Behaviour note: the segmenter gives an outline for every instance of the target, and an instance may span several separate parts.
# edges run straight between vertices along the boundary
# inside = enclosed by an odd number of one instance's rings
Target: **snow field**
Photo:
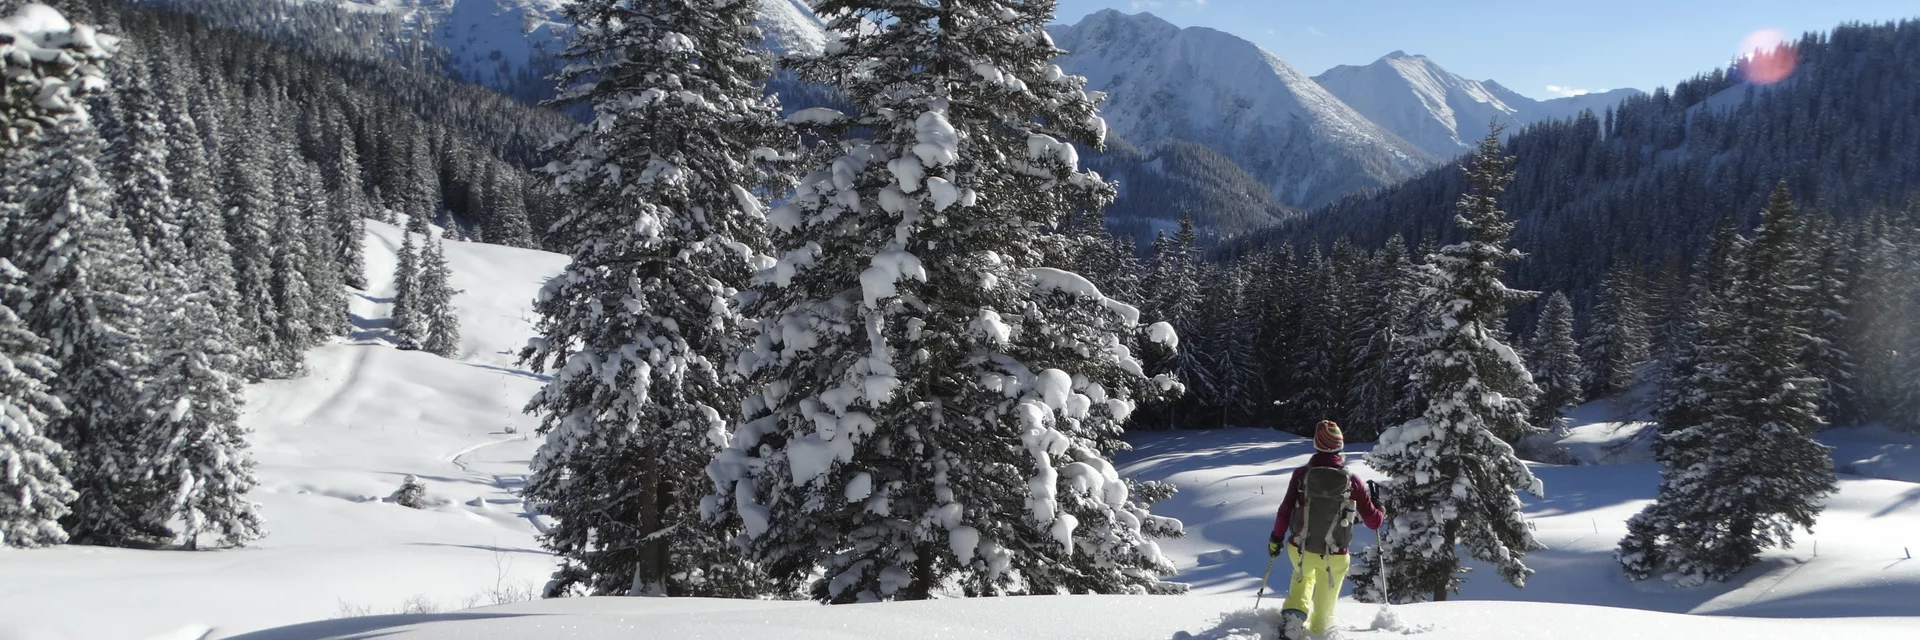
[[[351,298],[354,334],[308,353],[309,376],[248,386],[242,424],[251,430],[260,487],[251,494],[266,521],[268,537],[244,549],[183,552],[70,546],[35,550],[0,549],[0,640],[78,640],[227,637],[235,633],[356,612],[384,613],[409,608],[463,608],[543,585],[554,564],[536,542],[537,527],[513,493],[539,440],[530,438],[537,422],[519,410],[542,381],[513,366],[515,352],[531,333],[529,306],[540,283],[567,262],[565,256],[474,243],[446,242],[463,334],[459,360],[394,349],[384,338],[400,229],[369,221],[366,251],[370,289]],[[409,473],[425,482],[428,508],[416,511],[384,501]]]

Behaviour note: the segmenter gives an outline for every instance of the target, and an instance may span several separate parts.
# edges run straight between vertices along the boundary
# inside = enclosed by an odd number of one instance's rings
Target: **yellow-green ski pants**
[[[1341,554],[1326,555],[1304,552],[1291,544],[1286,544],[1294,572],[1283,609],[1299,610],[1308,614],[1307,630],[1318,635],[1324,633],[1332,623],[1336,604],[1350,568],[1351,559],[1349,555]]]

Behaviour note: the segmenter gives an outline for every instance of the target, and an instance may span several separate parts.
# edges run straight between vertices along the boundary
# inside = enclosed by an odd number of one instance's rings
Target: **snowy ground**
[[[565,264],[564,256],[478,244],[446,242],[464,338],[458,360],[396,350],[384,340],[399,230],[370,222],[367,257],[370,290],[352,301],[354,336],[310,352],[308,377],[250,386],[242,423],[251,429],[261,485],[253,494],[267,520],[268,537],[244,549],[194,552],[68,547],[27,551],[0,549],[0,640],[112,640],[157,637],[200,638],[341,615],[491,604],[494,590],[531,589],[544,582],[553,565],[535,541],[536,528],[509,490],[522,477],[537,442],[527,439],[536,423],[519,409],[541,382],[513,365],[513,352],[530,334],[530,303],[542,280]],[[437,507],[415,511],[384,501],[408,473],[419,476]]]
[[[1920,552],[1920,484],[1845,474],[1812,536],[1803,536],[1792,549],[1769,551],[1759,564],[1723,585],[1681,590],[1657,580],[1634,584],[1621,576],[1610,555],[1625,531],[1624,521],[1655,495],[1659,466],[1638,461],[1632,464],[1567,466],[1533,465],[1548,490],[1546,500],[1528,499],[1528,513],[1537,528],[1536,535],[1550,549],[1529,556],[1528,564],[1538,571],[1525,589],[1512,589],[1484,570],[1468,575],[1463,599],[1566,603],[1664,612],[1776,618],[1831,618],[1855,616],[1920,616],[1920,560],[1907,560],[1908,548]],[[1202,594],[1251,593],[1266,563],[1262,549],[1290,471],[1313,454],[1310,442],[1263,429],[1147,434],[1134,439],[1137,449],[1120,457],[1119,472],[1130,477],[1173,481],[1182,491],[1155,511],[1185,520],[1189,537],[1161,543],[1182,570],[1180,578]],[[1642,427],[1631,422],[1596,422],[1575,428],[1568,440],[1605,451]],[[1841,452],[1893,449],[1912,455],[1910,446],[1858,443],[1891,434],[1844,430],[1826,434]],[[1365,445],[1348,454],[1362,477],[1378,478],[1365,463]],[[1284,590],[1290,570],[1283,564],[1274,568],[1273,584]],[[1628,460],[1646,459],[1645,453],[1626,450],[1616,456]],[[1355,547],[1372,544],[1371,533],[1358,532]],[[1920,474],[1920,468],[1909,467],[1897,473]],[[1920,617],[1907,622],[1920,628]]]
[[[943,600],[829,607],[795,603],[604,598],[528,603],[431,616],[395,616],[325,621],[242,636],[245,640],[312,640],[318,638],[380,638],[384,640],[524,640],[530,638],[575,638],[703,640],[1027,640],[1263,640],[1271,637],[1276,614],[1270,607],[1261,614],[1250,612],[1250,596],[1060,596],[1054,597]],[[1339,612],[1337,623],[1345,640],[1673,640],[1681,638],[1737,638],[1741,640],[1805,640],[1819,638],[1896,638],[1917,621],[1910,619],[1779,620],[1695,616],[1585,606],[1503,602],[1459,602],[1394,607],[1387,617],[1372,605],[1350,605]]]
[[[384,338],[398,230],[376,223],[367,236],[370,291],[354,300],[355,335],[312,352],[309,377],[251,386],[244,423],[253,430],[269,537],[246,549],[191,552],[67,547],[28,551],[0,549],[0,640],[393,638],[481,640],[539,638],[1045,638],[1251,640],[1264,637],[1272,621],[1248,612],[1265,560],[1261,552],[1288,472],[1312,454],[1308,442],[1267,430],[1228,430],[1141,434],[1119,461],[1123,475],[1175,482],[1182,492],[1156,510],[1185,520],[1189,537],[1162,544],[1197,594],[1186,597],[1046,597],[822,607],[807,603],[697,600],[577,599],[470,608],[523,594],[543,582],[553,565],[534,540],[539,526],[512,494],[538,441],[528,438],[535,422],[518,410],[541,380],[515,366],[513,353],[531,332],[529,304],[541,281],[565,264],[562,255],[448,242],[463,330],[462,352],[454,360],[393,349]],[[1793,549],[1775,551],[1729,584],[1689,590],[1623,580],[1609,556],[1627,518],[1653,495],[1659,470],[1632,437],[1647,427],[1629,404],[1603,400],[1577,409],[1572,431],[1560,440],[1583,466],[1536,465],[1549,497],[1528,502],[1540,539],[1551,548],[1528,559],[1539,572],[1524,591],[1505,586],[1484,572],[1470,575],[1462,601],[1394,607],[1397,624],[1379,624],[1377,606],[1347,603],[1338,622],[1347,639],[1402,637],[1437,640],[1523,638],[1909,638],[1920,620],[1920,565],[1906,554],[1920,543],[1920,437],[1873,428],[1827,431],[1843,481],[1816,531]],[[422,478],[435,507],[414,511],[384,501],[408,473]],[[1271,583],[1283,590],[1289,570],[1281,563]],[[1364,477],[1366,449],[1358,446],[1351,456]]]

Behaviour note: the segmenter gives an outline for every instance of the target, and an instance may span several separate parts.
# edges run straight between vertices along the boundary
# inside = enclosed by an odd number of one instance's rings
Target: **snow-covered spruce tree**
[[[1839,223],[1828,214],[1805,216],[1806,226],[1802,248],[1808,257],[1803,262],[1807,289],[1802,307],[1809,339],[1802,361],[1809,374],[1821,380],[1821,415],[1825,424],[1858,423],[1863,417],[1856,409],[1860,405],[1856,358],[1847,350],[1846,337],[1851,327],[1849,319],[1856,305],[1848,296],[1848,283],[1856,278],[1858,258]]]
[[[1628,390],[1633,385],[1635,368],[1647,357],[1649,340],[1645,315],[1641,307],[1637,287],[1639,281],[1628,262],[1619,261],[1602,282],[1591,325],[1583,342],[1580,355],[1588,370],[1584,392],[1587,397],[1598,398],[1620,394]]]
[[[43,226],[60,222],[46,219],[44,184],[48,147],[41,145],[49,134],[86,127],[85,97],[106,87],[104,61],[113,54],[118,42],[85,25],[74,25],[47,5],[4,2],[6,32],[0,34],[0,65],[4,65],[6,80],[0,87],[0,223],[0,252],[36,272],[25,273],[7,258],[0,258],[0,545],[26,547],[59,544],[69,540],[62,523],[77,496],[67,474],[72,468],[70,454],[55,440],[67,415],[53,383],[58,361],[48,356],[48,342],[28,324],[35,319],[45,326],[48,310],[42,307],[38,318],[22,318],[14,309],[32,309],[51,294],[33,288],[48,285],[47,273],[58,269],[45,261],[70,256],[76,242],[49,244]],[[54,135],[53,145],[73,143],[66,135]],[[41,198],[40,207],[30,207],[29,198]]]
[[[1548,300],[1537,322],[1531,348],[1529,367],[1540,390],[1535,406],[1533,421],[1537,429],[1557,429],[1562,423],[1562,411],[1582,402],[1585,367],[1578,353],[1580,344],[1573,338],[1573,309],[1565,293],[1555,292]]]
[[[1297,352],[1300,358],[1294,368],[1296,394],[1289,398],[1288,412],[1295,427],[1314,424],[1321,420],[1347,421],[1344,401],[1346,397],[1346,373],[1351,364],[1345,351],[1347,304],[1344,278],[1337,276],[1334,261],[1324,256],[1316,244],[1308,255],[1302,278],[1304,289],[1298,312],[1301,336]]]
[[[140,454],[128,440],[139,421],[137,395],[145,359],[140,313],[149,282],[138,246],[119,219],[112,217],[112,190],[92,160],[103,155],[103,146],[88,123],[63,126],[48,135],[40,153],[27,161],[23,219],[11,228],[6,248],[26,275],[19,300],[7,300],[31,330],[47,340],[59,374],[49,385],[68,410],[67,416],[53,422],[47,433],[72,455],[68,476],[78,494],[64,523],[72,541],[105,545],[147,544],[165,539],[166,532],[141,527],[140,506],[151,498],[151,488],[140,485],[128,475]]]
[[[1513,158],[1502,152],[1497,126],[1478,146],[1464,175],[1471,188],[1458,202],[1456,220],[1467,240],[1441,248],[1423,267],[1422,307],[1429,312],[1409,338],[1414,352],[1414,377],[1426,402],[1424,415],[1385,431],[1367,462],[1389,477],[1384,489],[1387,512],[1394,515],[1382,544],[1392,579],[1388,596],[1394,600],[1430,598],[1441,600],[1459,588],[1462,546],[1476,560],[1489,563],[1503,580],[1519,588],[1532,571],[1521,561],[1526,553],[1540,548],[1521,512],[1520,490],[1542,496],[1544,486],[1516,456],[1509,443],[1536,432],[1528,417],[1537,389],[1517,353],[1499,340],[1499,328],[1509,308],[1532,297],[1534,293],[1510,289],[1502,282],[1503,264],[1522,257],[1507,245],[1514,224],[1497,204],[1501,193],[1511,180]],[[1378,563],[1370,552],[1353,578],[1357,586],[1371,584]]]
[[[1188,397],[1198,396],[1190,406],[1204,406],[1205,413],[1190,417],[1186,427],[1224,426],[1230,423],[1241,424],[1240,420],[1248,416],[1253,402],[1252,325],[1252,319],[1245,306],[1246,277],[1243,259],[1224,265],[1200,264],[1200,302],[1196,310],[1201,330],[1196,335],[1180,334],[1183,350],[1192,350],[1208,372],[1205,379],[1212,385],[1206,389],[1187,388]]]
[[[1784,183],[1776,187],[1739,268],[1740,278],[1707,315],[1699,350],[1704,421],[1673,436],[1695,450],[1678,459],[1687,466],[1666,468],[1656,501],[1629,521],[1629,533],[1617,553],[1629,576],[1638,579],[1667,572],[1686,586],[1724,580],[1752,564],[1760,551],[1775,545],[1790,545],[1795,528],[1810,528],[1837,483],[1828,449],[1812,437],[1820,425],[1820,382],[1809,374],[1802,359],[1812,339],[1805,310],[1810,272],[1805,262],[1804,230]]]
[[[485,175],[484,206],[489,212],[480,231],[480,238],[487,243],[526,248],[535,246],[528,216],[521,179],[514,169],[496,162],[488,162]]]
[[[161,117],[168,137],[166,154],[169,182],[178,212],[178,238],[186,254],[168,259],[177,263],[202,286],[201,291],[216,316],[224,319],[213,326],[219,336],[237,350],[241,345],[236,341],[244,336],[232,327],[235,310],[235,277],[232,246],[228,241],[220,195],[215,182],[215,172],[206,152],[201,129],[191,113],[192,105],[188,83],[191,79],[190,70],[173,65],[154,65],[155,81],[162,94]],[[245,375],[245,364],[237,357],[230,364],[232,373]]]
[[[1192,218],[1182,218],[1177,234],[1158,236],[1151,247],[1150,264],[1143,280],[1143,293],[1146,298],[1148,319],[1166,323],[1183,335],[1198,335],[1203,332],[1199,307],[1202,302],[1196,234]],[[1197,391],[1181,401],[1171,402],[1151,413],[1164,413],[1164,425],[1171,429],[1185,426],[1189,418],[1186,411],[1193,404],[1188,398],[1205,395],[1216,386],[1212,373],[1196,349],[1168,349],[1157,353],[1158,357],[1152,359],[1151,373],[1166,372],[1185,387]]]
[[[772,70],[753,22],[754,2],[582,0],[565,9],[578,31],[568,48],[567,102],[591,104],[598,124],[575,131],[548,172],[572,206],[554,225],[573,261],[538,297],[539,333],[522,357],[535,371],[550,371],[554,377],[528,404],[548,438],[535,457],[526,493],[559,521],[543,540],[567,565],[548,586],[549,596],[579,588],[594,594],[747,596],[767,591],[758,571],[728,546],[738,528],[703,524],[699,506],[710,485],[692,483],[727,437],[728,417],[737,415],[745,388],[725,368],[745,338],[731,300],[764,258],[764,193],[779,186],[770,162],[798,143],[760,87]]]
[[[454,357],[458,352],[460,339],[458,318],[452,304],[453,292],[450,282],[451,270],[444,256],[444,239],[429,237],[421,263],[418,308],[418,317],[424,319],[428,326],[421,344],[423,350],[444,357]]]
[[[227,240],[232,251],[235,291],[230,326],[242,355],[241,372],[251,380],[282,377],[287,373],[280,369],[274,354],[285,352],[280,348],[278,328],[282,322],[273,289],[275,248],[273,236],[277,210],[274,183],[260,133],[241,122],[226,124],[220,146],[224,161],[221,189],[227,197],[224,203]]]
[[[361,178],[361,164],[356,146],[350,131],[344,129],[336,133],[338,150],[333,154],[328,166],[328,200],[333,204],[326,213],[328,223],[323,227],[334,236],[335,261],[344,285],[356,289],[365,289],[367,285],[364,254],[365,220],[376,215],[373,205],[367,198]]]
[[[313,260],[308,243],[308,218],[303,210],[308,198],[314,195],[297,166],[282,163],[277,180],[282,199],[269,213],[270,267],[269,294],[276,310],[272,331],[275,336],[265,354],[274,377],[289,378],[304,374],[304,350],[315,342],[312,321],[314,288],[308,279],[309,263]]]
[[[1107,461],[1134,406],[1178,382],[1146,377],[1122,338],[1138,330],[1137,310],[1108,298],[1078,274],[1038,266],[1044,232],[1069,214],[1105,205],[1114,187],[1078,167],[1074,142],[1100,146],[1105,129],[1081,77],[1065,75],[1049,61],[1059,53],[1045,32],[1053,4],[1004,0],[929,3],[829,0],[815,6],[846,38],[831,43],[825,56],[796,63],[803,78],[837,88],[859,111],[848,118],[822,110],[801,111],[794,119],[859,128],[861,137],[835,137],[791,200],[768,217],[779,260],[756,289],[750,310],[761,324],[758,342],[739,362],[763,383],[747,401],[748,415],[708,470],[718,489],[708,513],[742,521],[751,555],[789,584],[819,572],[808,591],[826,603],[927,598],[954,585],[965,594],[1174,592],[1184,587],[1159,580],[1173,570],[1152,539],[1179,533],[1178,522],[1149,514],[1145,506],[1171,490],[1123,481]],[[1172,327],[1155,323],[1148,337],[1172,344]]]
[[[346,279],[339,262],[342,250],[338,244],[346,239],[332,226],[338,224],[350,232],[355,231],[355,218],[342,219],[336,212],[342,203],[331,200],[325,188],[319,165],[302,160],[294,170],[296,178],[294,193],[298,202],[288,213],[300,219],[302,236],[292,239],[297,243],[300,271],[308,290],[307,313],[299,319],[307,324],[306,340],[299,346],[303,349],[319,344],[334,336],[346,335],[351,327],[347,309]]]
[[[1725,294],[1734,290],[1739,281],[1744,242],[1730,217],[1721,220],[1712,233],[1709,251],[1695,267],[1685,287],[1685,294],[1677,311],[1672,347],[1662,354],[1657,372],[1658,389],[1653,409],[1658,426],[1651,447],[1657,461],[1671,469],[1687,469],[1700,448],[1694,438],[1703,432],[1693,428],[1705,423],[1711,415],[1707,385],[1718,373],[1717,369],[1703,365],[1702,354],[1723,346],[1731,337],[1724,320],[1728,312]]]
[[[410,231],[403,230],[403,243],[397,261],[393,278],[394,286],[390,314],[390,332],[397,347],[404,350],[420,349],[426,338],[428,320],[420,304],[420,254],[413,240],[414,234]]]
[[[203,219],[208,212],[180,200],[168,174],[177,166],[204,166],[193,156],[178,165],[170,159],[172,132],[140,58],[122,57],[118,62],[127,66],[112,104],[120,129],[111,158],[118,184],[117,217],[130,229],[141,250],[156,303],[141,307],[141,345],[152,357],[133,374],[139,381],[138,422],[124,435],[124,457],[132,463],[127,484],[126,517],[140,519],[137,529],[157,536],[178,521],[184,528],[180,537],[190,549],[196,547],[199,532],[210,527],[221,530],[228,544],[258,537],[258,520],[243,497],[253,484],[247,447],[236,423],[240,385],[230,374],[239,365],[211,299],[214,286],[231,286],[230,274],[196,272],[199,261],[188,241],[203,242],[206,233],[220,233],[218,222]],[[198,153],[197,143],[182,152]],[[173,121],[191,126],[190,118]]]
[[[1896,319],[1905,317],[1915,293],[1909,283],[1900,242],[1885,211],[1869,215],[1852,241],[1859,263],[1857,275],[1850,284],[1847,294],[1856,303],[1848,318],[1850,325],[1842,346],[1857,358],[1855,400],[1858,419],[1892,425],[1896,398],[1905,380],[1898,379],[1894,365],[1901,358],[1898,346],[1904,344],[1908,335],[1920,328]]]
[[[28,330],[9,305],[0,304],[0,471],[0,527],[0,546],[33,547],[60,544],[68,539],[59,522],[76,496],[64,473],[66,451],[45,435],[49,422],[65,415],[63,404],[49,392],[48,383],[53,376],[55,362],[45,354],[45,342]],[[0,301],[23,299],[25,292],[16,290],[24,275],[5,259],[0,257]]]
[[[207,285],[183,278],[169,281],[164,289],[168,305],[149,305],[147,322],[153,359],[143,371],[144,382],[140,394],[144,420],[133,442],[140,457],[131,471],[137,480],[160,494],[144,506],[145,529],[159,531],[178,525],[177,538],[187,549],[197,549],[202,532],[218,532],[222,545],[239,545],[264,535],[255,506],[245,496],[256,485],[245,430],[237,423],[243,384],[230,373],[238,364],[238,356],[217,327],[220,320],[207,299]]]
[[[1376,440],[1383,428],[1402,423],[1419,413],[1407,388],[1410,375],[1410,359],[1405,352],[1403,337],[1413,326],[1417,291],[1416,272],[1411,262],[1403,239],[1395,234],[1374,257],[1368,282],[1372,288],[1370,304],[1361,314],[1360,321],[1370,334],[1355,356],[1355,381],[1349,392],[1350,422],[1342,427],[1349,441],[1362,442]]]

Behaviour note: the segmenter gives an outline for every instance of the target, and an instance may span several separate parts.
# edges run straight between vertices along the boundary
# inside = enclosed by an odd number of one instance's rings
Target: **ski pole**
[[[1269,562],[1263,575],[1262,583],[1256,597],[1256,602],[1254,608],[1257,611],[1260,601],[1264,595],[1264,591],[1268,584],[1271,572],[1278,555],[1269,555]]]
[[[1387,523],[1383,522],[1381,529],[1377,534],[1376,553],[1376,561],[1378,565],[1378,585],[1381,596],[1382,607],[1390,606],[1391,602],[1390,594],[1388,590],[1388,568],[1386,560],[1387,547],[1385,537]],[[1370,496],[1378,505],[1384,505],[1382,498],[1377,485],[1374,481],[1368,480],[1368,488]]]

